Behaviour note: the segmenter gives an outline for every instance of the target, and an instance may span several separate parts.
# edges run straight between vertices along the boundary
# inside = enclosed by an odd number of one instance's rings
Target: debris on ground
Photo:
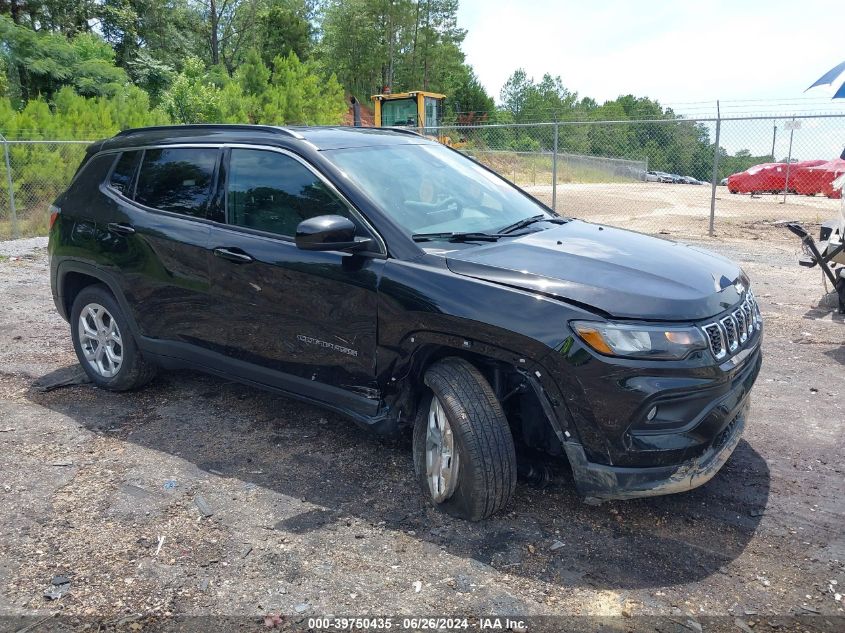
[[[205,499],[202,496],[198,495],[194,498],[194,503],[199,510],[203,517],[211,517],[214,513],[211,507]]]
[[[58,600],[70,590],[71,584],[70,579],[64,576],[55,576],[51,581],[49,588],[42,595],[49,600]]]
[[[63,387],[91,383],[90,379],[83,369],[79,364],[61,368],[39,378],[35,380],[32,384],[33,389],[43,393],[48,392]]]
[[[283,615],[275,614],[265,616],[264,623],[267,628],[281,628],[284,621]]]
[[[753,633],[753,631],[749,625],[745,621],[740,618],[735,618],[734,623],[736,627],[745,633]]]

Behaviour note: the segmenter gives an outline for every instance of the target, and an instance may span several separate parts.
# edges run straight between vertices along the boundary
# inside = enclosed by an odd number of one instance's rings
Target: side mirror
[[[355,238],[356,227],[353,222],[347,218],[336,215],[325,215],[307,219],[300,222],[296,229],[295,242],[297,247],[303,250],[318,251],[354,251],[365,249],[372,241],[368,238]]]

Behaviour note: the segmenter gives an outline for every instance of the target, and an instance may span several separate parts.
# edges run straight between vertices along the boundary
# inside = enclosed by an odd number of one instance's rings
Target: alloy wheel
[[[78,323],[78,332],[80,345],[84,356],[90,367],[100,376],[104,378],[112,378],[118,373],[123,361],[123,346],[121,332],[115,320],[105,307],[97,303],[89,303],[83,307],[80,313]]]
[[[444,409],[437,396],[433,394],[428,417],[425,448],[426,462],[426,477],[431,495],[435,503],[440,503],[451,497],[455,490],[458,481],[459,459],[455,438]]]

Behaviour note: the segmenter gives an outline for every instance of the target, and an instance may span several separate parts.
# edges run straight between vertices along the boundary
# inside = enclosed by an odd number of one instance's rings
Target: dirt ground
[[[711,186],[659,183],[634,182],[614,184],[559,184],[557,190],[557,208],[559,212],[595,222],[613,224],[641,232],[662,234],[674,239],[694,239],[708,234],[711,196]],[[842,201],[819,196],[788,195],[784,205],[782,195],[761,194],[753,197],[747,194],[730,194],[726,187],[719,186],[717,190],[714,226],[715,237],[734,237],[743,236],[754,239],[762,227],[784,220],[797,220],[809,224],[817,224],[835,216]],[[552,185],[529,185],[524,188],[551,205]]]
[[[845,571],[845,431],[845,321],[825,305],[819,273],[797,267],[797,240],[782,229],[749,225],[742,238],[725,237],[697,242],[741,262],[751,277],[765,320],[764,360],[745,437],[722,471],[707,485],[687,494],[591,506],[580,501],[569,480],[543,490],[520,484],[509,511],[478,524],[456,521],[430,508],[415,487],[409,441],[383,442],[332,413],[224,380],[188,372],[164,373],[142,391],[115,395],[83,384],[41,393],[32,386],[37,379],[75,364],[68,328],[51,305],[44,241],[0,244],[0,614],[0,624],[37,623],[55,613],[141,630],[169,614],[237,616],[261,629],[267,614],[283,614],[282,625],[307,626],[309,617],[330,615],[569,616],[613,616],[606,630],[630,630],[640,616],[663,616],[677,631],[700,631],[709,616],[721,616],[731,630],[773,630],[782,615],[812,616],[799,630],[843,630]],[[66,592],[52,601],[43,595],[52,587]]]

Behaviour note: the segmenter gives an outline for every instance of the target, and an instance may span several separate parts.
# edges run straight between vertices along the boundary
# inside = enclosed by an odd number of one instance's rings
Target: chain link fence
[[[826,114],[795,117],[757,117],[624,121],[554,122],[542,124],[461,126],[424,129],[422,133],[450,144],[496,171],[564,215],[648,233],[685,238],[728,235],[790,219],[812,224],[835,217],[840,205],[829,183],[845,170],[845,160],[841,156],[845,142],[845,115]],[[4,156],[0,163],[0,239],[46,233],[49,205],[69,183],[90,141],[54,139],[0,139]]]
[[[845,115],[719,118],[628,121],[554,122],[544,124],[457,126],[424,129],[424,134],[449,144],[490,167],[564,215],[648,233],[688,238],[737,234],[794,219],[811,225],[837,216],[839,192],[830,187],[834,178],[845,171]]]
[[[91,141],[69,140],[10,140],[0,137],[3,155],[0,165],[0,233],[0,240],[23,236],[46,235],[49,217],[48,207],[67,186],[84,156],[86,147]]]

